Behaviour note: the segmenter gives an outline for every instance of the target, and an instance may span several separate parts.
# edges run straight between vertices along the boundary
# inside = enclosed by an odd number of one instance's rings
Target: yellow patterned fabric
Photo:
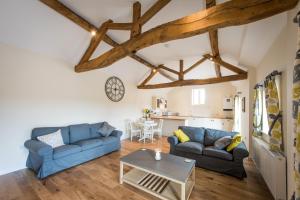
[[[294,22],[298,24],[298,51],[296,52],[296,56],[293,74],[293,104],[293,119],[294,141],[294,165],[295,183],[294,194],[292,198],[292,200],[299,200],[300,198],[300,174],[299,170],[300,166],[300,27],[300,17],[299,12],[295,18],[294,17]]]
[[[280,152],[282,151],[282,114],[280,110],[280,103],[278,91],[275,80],[277,75],[272,75],[266,78],[265,84],[266,102],[268,118],[268,123],[270,128],[269,132],[270,138],[270,149],[271,151]]]
[[[236,134],[233,138],[231,143],[226,149],[226,151],[230,152],[231,151],[239,145],[242,141],[242,135],[240,134]]]
[[[190,139],[181,129],[179,129],[175,131],[174,132],[175,135],[181,143],[187,142],[191,140]]]

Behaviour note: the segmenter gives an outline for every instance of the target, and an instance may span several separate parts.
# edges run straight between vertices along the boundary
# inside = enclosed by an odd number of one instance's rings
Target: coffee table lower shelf
[[[134,168],[122,176],[122,181],[142,190],[164,200],[187,200],[189,197],[192,191],[194,184],[194,170],[191,175],[191,176],[186,183],[182,184],[183,183],[178,183],[161,176],[135,168]],[[182,191],[183,193],[185,195],[182,195]]]

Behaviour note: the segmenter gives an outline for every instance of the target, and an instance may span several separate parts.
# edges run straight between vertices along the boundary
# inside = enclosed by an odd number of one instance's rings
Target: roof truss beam
[[[40,0],[40,1],[60,14],[65,17],[72,21],[87,31],[91,33],[93,31],[97,32],[98,30],[99,29],[80,16],[63,4],[56,0]],[[156,69],[156,66],[150,63],[150,62],[143,58],[139,56],[133,54],[129,56],[135,60],[144,65],[152,69]],[[106,43],[114,47],[116,47],[120,45],[105,33],[103,40]],[[173,81],[177,79],[171,76],[167,73],[162,70],[158,70],[159,73],[163,76],[169,80]],[[111,29],[113,25],[112,24],[118,25],[122,24],[123,27],[125,23],[108,23],[107,25],[107,29]]]
[[[98,57],[87,62],[76,66],[74,71],[82,72],[96,69],[106,67],[123,58],[146,47],[156,44],[178,39],[186,38],[220,28],[237,25],[245,24],[272,16],[290,9],[297,5],[298,0],[236,0],[232,1],[229,1],[198,12],[174,21],[163,24],[147,31],[141,34],[137,37],[133,38],[114,48],[101,55]]]

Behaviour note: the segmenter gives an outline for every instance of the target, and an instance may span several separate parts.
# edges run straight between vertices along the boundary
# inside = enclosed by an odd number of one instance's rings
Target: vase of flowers
[[[150,119],[150,110],[146,108],[143,110],[144,117],[146,118],[146,121],[149,117]]]

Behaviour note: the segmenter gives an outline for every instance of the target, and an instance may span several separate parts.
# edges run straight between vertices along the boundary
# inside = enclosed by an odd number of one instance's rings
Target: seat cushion
[[[75,142],[91,138],[90,132],[90,128],[89,124],[79,124],[77,125],[73,125],[69,126],[70,130],[70,143],[75,143]]]
[[[180,129],[190,138],[191,142],[198,142],[202,144],[204,144],[204,141],[205,129],[200,127],[195,127],[183,126],[179,126],[179,130]]]
[[[201,156],[202,152],[202,151],[204,147],[201,143],[195,142],[186,142],[184,143],[180,143],[175,146],[175,149],[179,151],[190,153],[200,154]]]
[[[82,140],[75,143],[73,144],[80,146],[82,149],[83,150],[91,149],[99,146],[103,145],[103,141],[99,139],[89,139],[85,140]]]
[[[232,137],[237,133],[235,132],[231,132],[219,130],[211,129],[209,129],[207,127],[204,140],[204,145],[207,146],[213,146],[216,140],[217,140],[225,136],[232,136]]]
[[[120,141],[118,137],[109,136],[107,137],[99,137],[99,138],[103,143],[103,145],[114,143],[116,143]]]
[[[103,123],[104,122],[102,122],[98,123],[90,124],[90,130],[91,138],[95,138],[101,136],[99,130]]]
[[[64,145],[56,148],[54,148],[53,155],[53,157],[54,159],[58,159],[69,155],[72,154],[77,153],[81,151],[81,147],[77,145]]]
[[[203,150],[203,155],[206,155],[207,156],[219,158],[225,160],[231,160],[229,161],[233,160],[233,155],[230,153],[224,150],[220,150],[215,148],[214,146],[209,146],[211,147],[205,147]]]

